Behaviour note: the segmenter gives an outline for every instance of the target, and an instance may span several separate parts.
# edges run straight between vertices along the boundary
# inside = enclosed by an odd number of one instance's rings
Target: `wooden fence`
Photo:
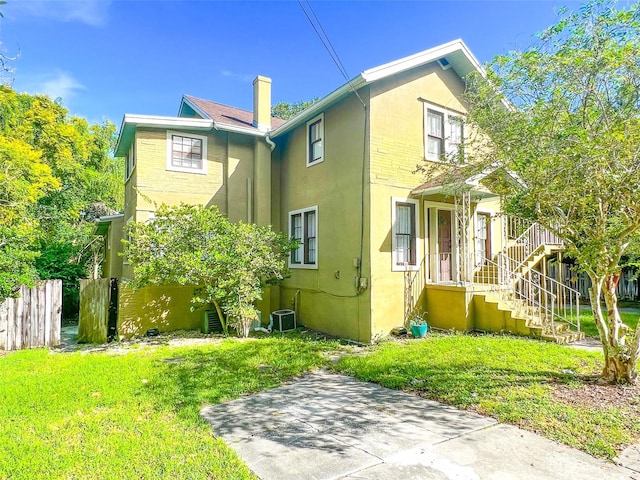
[[[589,289],[592,285],[590,279],[586,273],[578,271],[578,267],[570,264],[560,264],[562,270],[558,273],[559,267],[557,264],[549,264],[549,276],[557,280],[559,273],[562,275],[562,283],[579,291],[581,295],[582,300],[586,301],[589,300]],[[640,300],[640,291],[638,283],[638,279],[633,271],[629,270],[623,270],[621,274],[617,289],[618,300]]]
[[[62,280],[48,280],[33,288],[21,287],[19,298],[7,298],[0,306],[0,350],[15,350],[48,346],[53,347],[60,344],[60,337],[62,306]]]
[[[78,336],[78,343],[106,343],[108,338],[109,313],[109,309],[111,297],[111,290],[110,286],[111,282],[109,278],[98,278],[100,279],[80,280],[80,310]]]

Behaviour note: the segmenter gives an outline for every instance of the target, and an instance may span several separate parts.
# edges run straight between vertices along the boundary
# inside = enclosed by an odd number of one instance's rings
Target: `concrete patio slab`
[[[511,426],[498,424],[495,420],[373,384],[354,380],[350,377],[319,372],[297,380],[287,385],[227,403],[204,408],[201,414],[212,426],[216,435],[224,439],[259,477],[266,480],[307,479],[365,479],[374,480],[401,479],[548,479],[569,478],[578,480],[599,478],[632,480],[636,472],[592,457],[584,453]]]
[[[620,453],[620,455],[616,458],[616,462],[640,474],[640,450],[640,445],[631,445]],[[640,475],[636,477],[640,480]]]

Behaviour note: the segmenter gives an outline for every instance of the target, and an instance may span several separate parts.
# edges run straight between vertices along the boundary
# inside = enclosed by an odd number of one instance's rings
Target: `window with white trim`
[[[289,236],[298,242],[298,247],[291,252],[289,263],[290,268],[317,268],[318,243],[317,232],[318,206],[307,208],[289,212]]]
[[[132,241],[132,237],[129,233],[128,228],[133,221],[134,223],[134,216],[132,215],[126,220],[125,225],[125,239],[128,243]],[[123,259],[123,264],[128,266],[129,262],[128,257],[125,255]]]
[[[324,114],[321,114],[307,122],[307,166],[314,165],[323,161],[324,159]]]
[[[425,158],[428,160],[439,161],[447,159],[458,161],[463,161],[464,123],[464,115],[426,103],[424,104],[425,126]]]
[[[131,146],[126,156],[125,163],[125,181],[129,179],[136,165],[135,137],[132,142]]]
[[[206,174],[207,164],[207,137],[199,135],[168,131],[167,134],[167,170],[192,173],[197,173]]]
[[[419,208],[417,200],[397,198],[392,198],[392,270],[397,271],[403,271],[408,268],[410,269],[417,268],[418,263],[417,254],[418,243],[417,240],[418,218]]]

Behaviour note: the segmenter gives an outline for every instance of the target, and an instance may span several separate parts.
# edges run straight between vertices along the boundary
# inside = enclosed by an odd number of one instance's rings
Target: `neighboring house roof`
[[[260,132],[253,124],[253,112],[187,95],[184,94],[178,115],[181,117],[185,103],[203,118],[208,118],[212,120],[219,126],[250,128]],[[285,123],[285,120],[271,116],[271,128],[273,129],[278,127]]]
[[[280,126],[275,128],[270,134],[271,137],[276,137],[287,132],[305,122],[355,90],[359,89],[374,82],[411,69],[436,61],[440,61],[444,64],[443,68],[451,68],[463,79],[471,72],[476,71],[484,75],[485,71],[461,39],[457,39],[439,46],[372,68],[361,73],[337,89]]]

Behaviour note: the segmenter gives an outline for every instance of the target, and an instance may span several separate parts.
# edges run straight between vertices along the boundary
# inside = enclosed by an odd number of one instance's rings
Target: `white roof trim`
[[[136,127],[161,127],[173,129],[186,129],[209,130],[213,127],[213,121],[210,119],[202,119],[178,117],[155,116],[147,115],[125,114],[118,134],[118,139],[114,151],[115,156],[124,156],[129,146],[128,142],[132,139]]]
[[[191,108],[204,119],[211,119],[211,117],[207,114],[199,107],[194,103],[185,96],[187,95],[183,95],[182,99],[182,103],[187,105]],[[179,116],[182,109],[182,104],[181,104],[178,113]],[[179,117],[182,118],[184,117]]]
[[[210,119],[202,119],[179,117],[151,116],[152,115],[140,115],[124,114],[123,126],[126,123],[144,127],[145,126],[161,126],[192,128],[199,128],[204,129],[211,128],[214,122]]]
[[[299,113],[277,128],[271,131],[272,138],[284,133],[294,128],[299,124],[306,121],[320,113],[329,105],[335,102],[353,90],[357,90],[368,83],[363,79],[362,74],[355,77],[349,82],[343,85],[306,109]]]
[[[324,110],[330,105],[345,96],[353,90],[357,90],[373,82],[415,67],[435,61],[442,57],[459,51],[463,53],[472,68],[485,75],[485,72],[481,65],[461,39],[457,39],[439,46],[382,65],[365,71],[320,100],[271,132],[271,137],[273,138],[289,131]]]
[[[120,214],[107,215],[99,217],[98,217],[97,221],[100,222],[106,222],[114,220],[120,218],[124,217],[124,214],[122,213],[118,213]]]
[[[229,132],[246,134],[260,137],[264,137],[269,131],[260,130],[255,127],[244,127],[236,125],[226,124],[214,121],[213,126],[216,130],[220,130]]]
[[[473,67],[484,75],[484,70],[476,58],[475,58],[461,38],[439,46],[426,50],[410,56],[399,59],[365,71],[362,75],[368,83],[372,82],[421,65],[432,62],[458,51],[462,52]]]

